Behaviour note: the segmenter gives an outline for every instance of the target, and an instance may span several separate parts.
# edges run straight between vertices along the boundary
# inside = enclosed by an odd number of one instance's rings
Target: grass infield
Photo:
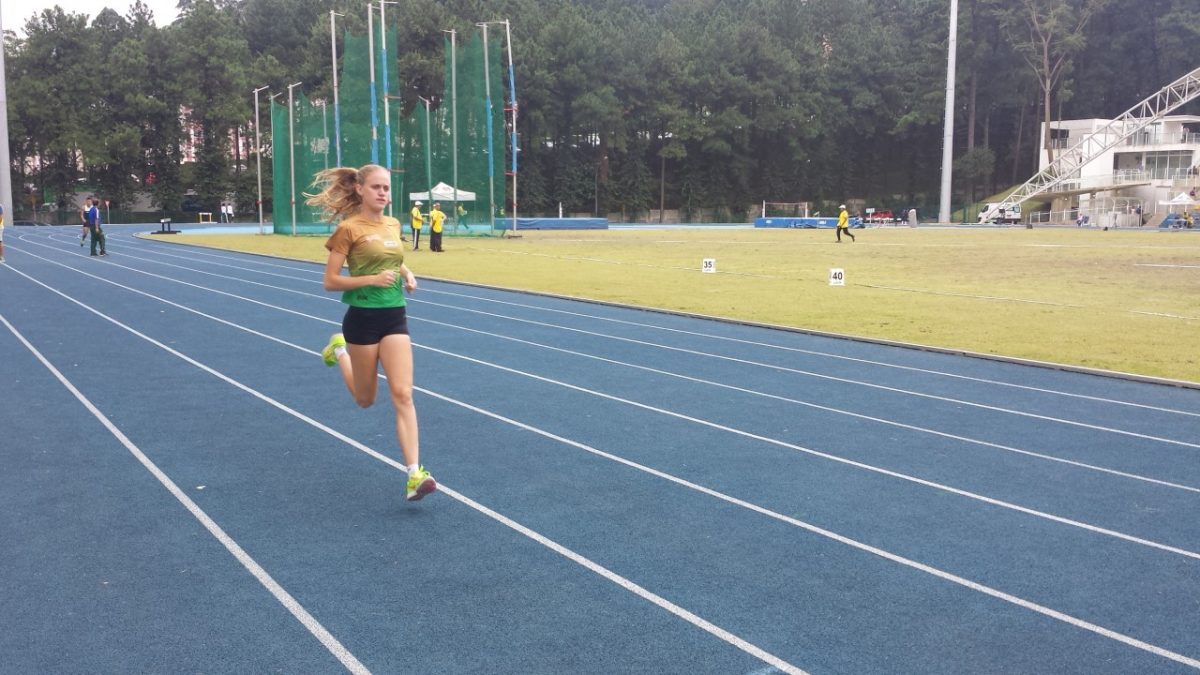
[[[446,238],[446,253],[409,252],[406,261],[417,275],[696,313],[800,328],[1103,369],[1200,383],[1200,233],[1135,230],[879,228],[855,231],[857,242],[835,243],[833,230],[712,229],[645,231],[530,231],[517,238]],[[200,235],[181,237],[181,242],[309,260],[325,260],[324,238],[269,235]],[[845,269],[845,286],[829,285],[831,267]],[[700,271],[705,258],[715,260],[715,273]]]

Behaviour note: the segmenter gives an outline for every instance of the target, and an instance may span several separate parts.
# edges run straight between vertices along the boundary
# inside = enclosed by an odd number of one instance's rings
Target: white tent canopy
[[[1182,205],[1190,205],[1196,203],[1196,200],[1190,197],[1188,193],[1182,192],[1169,201],[1159,201],[1161,205],[1175,206]]]
[[[431,191],[425,192],[413,192],[408,195],[410,200],[431,201],[439,201],[452,202],[456,200],[460,202],[467,201],[473,201],[477,198],[474,192],[467,191],[460,188],[455,193],[455,188],[443,182],[439,182]]]

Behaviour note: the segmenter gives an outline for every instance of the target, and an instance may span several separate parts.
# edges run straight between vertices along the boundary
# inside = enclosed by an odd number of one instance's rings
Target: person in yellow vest
[[[443,252],[442,245],[442,234],[445,215],[440,209],[440,203],[434,203],[429,215],[431,224],[430,249],[435,252]]]
[[[850,237],[851,241],[855,241],[855,237],[850,231],[849,218],[846,205],[839,205],[839,215],[837,225],[837,242],[841,244],[841,238],[843,231]]]
[[[422,203],[421,201],[415,201],[410,214],[410,223],[413,235],[413,250],[419,250],[419,241],[425,217],[420,210]]]

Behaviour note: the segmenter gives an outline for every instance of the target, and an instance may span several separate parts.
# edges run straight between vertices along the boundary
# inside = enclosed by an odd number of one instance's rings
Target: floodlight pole
[[[259,222],[259,235],[264,234],[264,221],[262,187],[261,153],[260,117],[259,98],[258,93],[268,88],[268,86],[263,86],[253,90],[255,105],[255,149],[257,169],[257,186],[258,194],[257,203]]]
[[[485,88],[485,112],[486,118],[488,177],[489,185],[489,236],[494,230],[495,221],[494,170],[493,125],[493,108],[490,89],[490,74],[488,36],[488,22],[476,24],[481,28],[483,44],[484,76]]]
[[[11,220],[15,213],[15,207],[12,193],[10,152],[8,130],[7,101],[4,56],[4,45],[5,41],[2,24],[0,27],[0,205]]]
[[[335,17],[346,15],[330,10],[331,57],[332,65],[332,78],[334,109],[334,122],[335,144],[336,151],[335,156],[337,166],[342,166],[340,116],[337,49]]]
[[[371,106],[371,162],[377,164],[379,160],[378,153],[378,132],[377,91],[375,79],[374,17],[374,3],[368,7],[368,39],[369,61],[369,79]]]
[[[295,148],[294,139],[294,98],[293,91],[294,87],[299,86],[301,82],[288,85],[289,115],[289,153],[290,175],[290,193],[292,232],[292,236],[296,236],[297,230],[296,198],[295,189],[295,169],[294,152]]]
[[[455,230],[457,233],[458,223],[458,161],[457,157],[458,143],[457,108],[457,91],[456,76],[457,72],[456,59],[456,30],[442,31],[449,32],[451,39],[451,118],[452,156],[453,206],[455,217]]]
[[[939,223],[950,223],[951,215],[952,168],[954,125],[954,108],[956,64],[956,43],[958,16],[958,0],[950,0],[950,14],[948,40],[948,48],[943,143],[941,187],[939,210]]]

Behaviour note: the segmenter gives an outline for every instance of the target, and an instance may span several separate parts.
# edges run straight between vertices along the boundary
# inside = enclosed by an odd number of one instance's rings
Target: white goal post
[[[776,202],[763,201],[760,214],[762,218],[775,217],[782,217],[805,218],[809,217],[810,202]]]

